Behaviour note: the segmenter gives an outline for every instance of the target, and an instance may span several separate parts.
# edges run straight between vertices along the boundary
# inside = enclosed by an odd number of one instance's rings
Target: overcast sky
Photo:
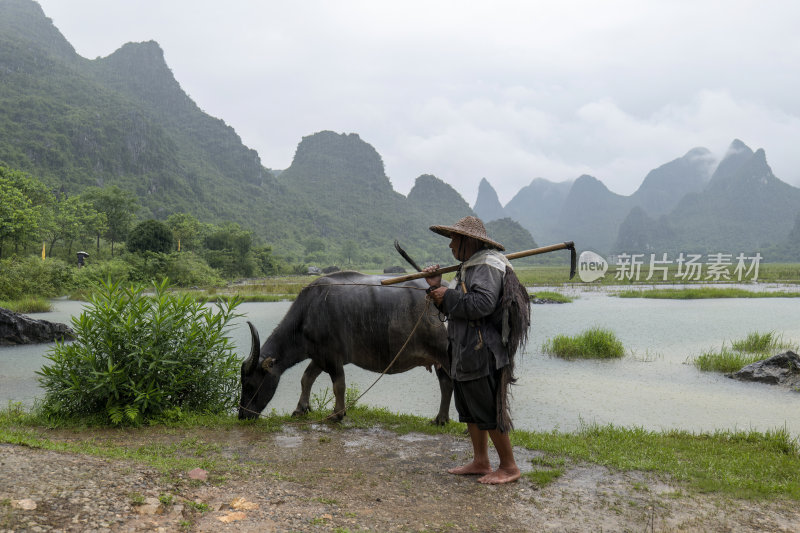
[[[126,42],[158,41],[178,82],[203,110],[231,125],[269,168],[287,168],[302,137],[323,130],[358,134],[380,152],[395,190],[406,195],[419,175],[430,172],[456,188],[471,205],[475,202],[480,178],[488,178],[504,204],[536,176],[555,181],[571,180],[586,172],[602,180],[614,193],[631,194],[650,170],[680,156],[695,146],[705,146],[719,158],[736,137],[754,149],[762,147],[776,176],[800,186],[800,1],[783,1],[521,1],[517,2],[395,1],[93,0],[38,0],[44,10],[82,57],[107,56]]]

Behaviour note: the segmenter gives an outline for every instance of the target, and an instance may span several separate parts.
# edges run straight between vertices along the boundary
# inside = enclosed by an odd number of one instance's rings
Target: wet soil
[[[189,469],[160,470],[136,460],[115,460],[77,453],[58,452],[13,445],[0,445],[0,531],[259,531],[332,531],[340,533],[362,531],[520,531],[729,531],[733,532],[800,531],[800,509],[795,502],[754,502],[692,492],[670,480],[639,472],[619,472],[588,463],[563,464],[564,475],[542,488],[525,476],[519,482],[498,486],[481,485],[475,476],[453,476],[445,471],[470,459],[468,439],[446,435],[398,434],[384,430],[317,425],[310,427],[288,427],[274,434],[249,426],[218,429],[46,432],[49,440],[91,441],[95,446],[108,442],[131,449],[155,444],[191,443],[182,452],[204,463],[206,479],[192,479]],[[542,467],[531,464],[540,453],[516,448],[517,462],[525,473]]]

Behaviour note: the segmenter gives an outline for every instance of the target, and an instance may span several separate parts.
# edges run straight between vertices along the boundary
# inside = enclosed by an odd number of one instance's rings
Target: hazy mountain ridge
[[[41,178],[50,185],[73,194],[91,185],[116,184],[136,193],[145,207],[139,216],[163,218],[181,210],[212,222],[231,220],[253,230],[280,252],[300,257],[306,240],[318,237],[337,242],[356,240],[366,253],[391,254],[391,243],[395,237],[420,245],[422,259],[448,259],[446,246],[426,229],[431,224],[451,223],[474,210],[454,188],[434,176],[422,174],[407,198],[393,190],[379,153],[357,135],[324,131],[302,138],[291,166],[275,177],[226,122],[204,113],[182,89],[164,60],[164,54],[157,42],[127,43],[107,57],[91,60],[80,57],[33,0],[0,0],[0,161]],[[737,139],[715,169],[709,150],[698,148],[651,171],[631,196],[616,195],[595,177],[582,176],[573,181],[556,183],[537,177],[502,207],[488,179],[482,179],[474,211],[488,221],[512,219],[540,244],[574,239],[579,248],[605,253],[635,246],[722,251],[717,247],[778,245],[786,240],[797,216],[800,190],[781,181],[770,171],[763,149],[755,152]],[[516,229],[504,223],[494,226],[514,242]]]

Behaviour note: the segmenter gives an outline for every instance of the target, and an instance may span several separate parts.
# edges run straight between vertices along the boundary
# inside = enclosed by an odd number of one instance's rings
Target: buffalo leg
[[[311,389],[313,384],[321,372],[323,370],[313,361],[311,361],[305,370],[301,379],[301,395],[299,401],[295,410],[293,411],[292,416],[301,416],[307,413],[311,407],[309,405]]]
[[[438,414],[432,421],[433,424],[440,425],[444,425],[448,423],[451,400],[453,393],[453,383],[448,373],[441,368],[437,368],[436,372],[439,383],[441,393],[440,408]]]
[[[344,370],[342,366],[338,366],[329,372],[332,382],[335,401],[335,407],[333,413],[328,417],[333,420],[341,421],[345,414],[346,409],[345,400],[346,386]]]

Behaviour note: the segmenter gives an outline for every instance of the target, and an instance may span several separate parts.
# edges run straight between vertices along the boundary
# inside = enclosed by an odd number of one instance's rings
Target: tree
[[[255,266],[251,258],[252,232],[242,229],[237,223],[228,223],[213,231],[205,237],[205,245],[207,250],[204,256],[211,267],[223,270],[226,275],[231,276],[239,275],[252,276]]]
[[[147,252],[168,253],[173,250],[174,237],[172,231],[165,223],[152,219],[141,222],[130,231],[127,242],[127,247],[130,252]]]
[[[175,213],[167,218],[166,224],[172,231],[174,236],[180,243],[181,250],[196,250],[201,247],[203,235],[206,231],[205,225],[198,220],[193,215],[185,213]]]
[[[63,197],[63,198],[55,202],[51,211],[44,217],[46,221],[43,225],[42,235],[49,243],[48,255],[52,256],[55,245],[59,240],[68,245],[68,255],[71,255],[73,242],[83,236],[92,235],[97,228],[105,229],[105,215],[98,213],[90,203],[80,196]]]
[[[342,248],[342,252],[348,264],[352,264],[353,258],[357,255],[359,248],[358,244],[352,240],[346,240],[343,244]]]
[[[106,216],[106,225],[105,236],[111,241],[111,255],[114,256],[114,244],[125,239],[136,211],[140,208],[136,195],[115,185],[102,188],[89,188],[83,195],[91,201],[95,209]],[[97,236],[97,248],[99,253],[100,232]]]
[[[30,238],[37,237],[41,226],[44,213],[52,200],[52,196],[41,182],[30,177],[26,174],[0,166],[0,257],[2,257],[3,244],[8,240],[18,246]]]

